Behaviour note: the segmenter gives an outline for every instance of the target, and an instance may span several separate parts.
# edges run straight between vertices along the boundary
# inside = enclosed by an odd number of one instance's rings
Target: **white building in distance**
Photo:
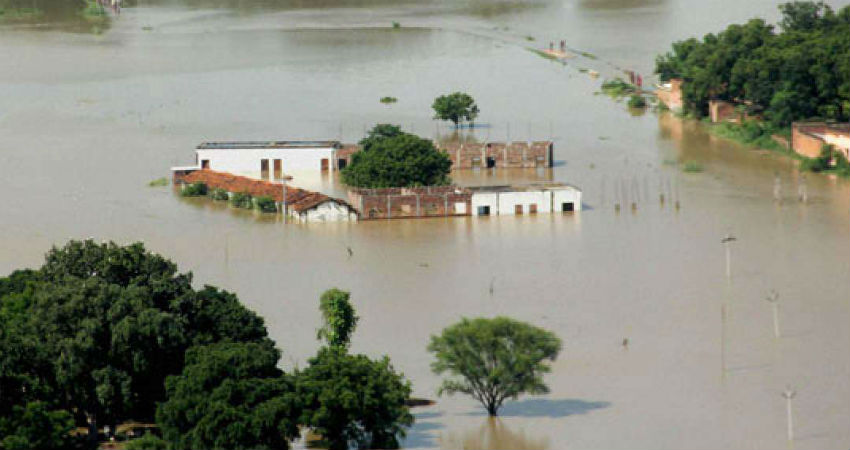
[[[517,186],[487,186],[467,187],[472,193],[471,201],[472,209],[471,214],[475,216],[492,215],[517,215],[558,212],[572,212],[581,210],[581,190],[573,186],[559,183],[548,183]]]
[[[326,172],[336,169],[334,155],[342,145],[337,141],[237,141],[235,142],[206,142],[196,146],[196,168],[205,169],[262,179],[279,179],[288,174]]]

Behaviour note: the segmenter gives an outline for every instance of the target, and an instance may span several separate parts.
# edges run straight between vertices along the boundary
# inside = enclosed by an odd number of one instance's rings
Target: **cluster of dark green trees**
[[[130,421],[157,422],[164,438],[146,437],[143,447],[178,449],[282,449],[300,435],[299,427],[311,428],[333,449],[343,449],[352,443],[359,447],[395,447],[412,419],[406,406],[411,387],[386,358],[378,360],[348,353],[348,342],[357,320],[346,292],[331,289],[322,296],[321,309],[327,325],[320,332],[326,343],[305,369],[288,374],[278,368],[280,353],[268,336],[263,320],[241,304],[235,295],[210,286],[193,290],[191,273],[179,273],[173,263],[146,250],[141,243],[126,246],[77,240],[50,251],[39,270],[19,270],[0,280],[0,446],[3,450],[88,448],[96,443],[99,429]],[[73,437],[76,426],[88,428],[91,439]]]
[[[432,141],[402,131],[399,126],[387,124],[377,124],[359,144],[362,149],[352,155],[351,163],[341,171],[342,179],[345,184],[356,187],[373,188],[427,186],[449,184],[450,180],[448,176],[451,168],[451,161],[447,155],[436,148]]]
[[[662,80],[683,78],[683,94],[686,111],[699,117],[706,115],[709,100],[716,99],[743,102],[751,114],[761,114],[772,126],[783,127],[796,120],[814,118],[845,121],[850,119],[850,6],[843,7],[836,13],[826,3],[806,1],[780,4],[782,19],[779,24],[779,32],[761,19],[753,19],[742,25],[734,24],[717,34],[707,34],[701,41],[694,38],[674,43],[670,52],[657,58],[655,70]]]

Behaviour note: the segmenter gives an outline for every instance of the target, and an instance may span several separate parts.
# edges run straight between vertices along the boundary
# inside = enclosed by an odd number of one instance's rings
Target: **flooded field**
[[[601,83],[578,70],[585,67],[609,75],[624,66],[649,74],[655,54],[666,50],[672,40],[712,31],[756,15],[776,19],[775,2],[627,0],[395,2],[359,1],[140,3],[126,8],[95,34],[84,26],[18,24],[0,27],[0,177],[4,198],[0,221],[0,273],[39,264],[46,249],[70,238],[143,242],[195,273],[195,281],[227,287],[264,317],[288,367],[302,365],[317,350],[318,294],[333,285],[350,291],[361,321],[351,347],[373,356],[387,354],[414,384],[414,396],[437,399],[436,405],[414,410],[417,420],[404,444],[409,448],[688,448],[778,448],[786,446],[784,387],[795,386],[796,450],[850,447],[850,282],[850,182],[807,174],[808,204],[796,201],[802,178],[792,161],[711,137],[697,124],[650,112],[632,116],[625,106],[595,93]],[[475,185],[555,179],[583,188],[586,209],[578,214],[363,222],[349,225],[288,225],[203,201],[182,199],[167,188],[148,188],[147,181],[167,175],[169,166],[192,162],[194,145],[205,140],[333,138],[353,142],[376,122],[392,122],[426,137],[446,136],[452,130],[431,120],[430,102],[438,95],[457,90],[471,93],[482,109],[477,139],[554,139],[556,163],[554,169],[454,173],[456,182]],[[436,398],[439,379],[429,371],[428,338],[462,316],[507,315],[555,331],[565,346],[548,379],[552,393],[508,403],[499,419],[492,422],[470,398]],[[576,57],[563,66],[527,51],[561,39],[593,57]],[[774,339],[768,293],[773,288],[781,294],[782,338]],[[332,177],[293,180],[295,185],[342,194],[344,188]],[[732,283],[726,283],[723,236],[732,233]],[[721,362],[721,305],[729,303],[724,371]],[[684,161],[696,161],[706,169],[700,173],[682,172]],[[389,107],[377,101],[388,94],[399,99]],[[775,176],[780,180],[780,203],[774,200]],[[637,206],[615,213],[615,202]]]

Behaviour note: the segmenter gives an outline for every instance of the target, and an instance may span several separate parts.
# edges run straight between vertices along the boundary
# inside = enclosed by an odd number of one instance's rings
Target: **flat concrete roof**
[[[580,191],[580,189],[574,186],[564,183],[552,182],[554,183],[537,183],[518,185],[505,185],[465,186],[466,189],[475,192],[520,192],[558,190],[571,190]]]
[[[235,141],[213,142],[205,142],[198,145],[196,149],[210,150],[255,149],[274,149],[297,148],[329,148],[327,147],[337,148],[341,146],[340,141],[299,141]]]

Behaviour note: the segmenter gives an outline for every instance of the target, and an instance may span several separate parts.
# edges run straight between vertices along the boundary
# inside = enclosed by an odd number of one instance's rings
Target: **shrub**
[[[601,88],[602,92],[611,97],[618,98],[636,93],[637,89],[635,86],[619,78],[616,78],[612,80],[606,80],[602,83]]]
[[[150,187],[158,187],[167,186],[168,184],[168,179],[164,177],[160,177],[162,178],[155,179],[149,182],[148,185]]]
[[[192,183],[183,187],[181,193],[182,196],[187,197],[203,196],[207,194],[208,190],[208,186],[204,183],[200,182],[195,182],[197,183]]]
[[[124,447],[127,450],[166,450],[168,447],[168,442],[148,432],[140,438],[131,440],[126,443]]]
[[[388,104],[395,103],[397,102],[397,98],[389,96],[385,96],[380,99],[380,102],[384,104]]]
[[[256,204],[257,208],[262,212],[267,213],[272,213],[277,212],[277,205],[275,201],[271,197],[267,196],[256,197]]]
[[[394,21],[392,24],[393,29],[397,29],[401,28],[401,26],[399,22]]]
[[[632,94],[628,102],[628,107],[633,108],[645,108],[647,104],[643,96],[635,94]]]
[[[693,161],[687,161],[683,167],[683,171],[687,173],[696,173],[703,172],[704,168],[699,162]]]
[[[251,209],[253,206],[253,200],[251,195],[247,193],[243,192],[239,192],[233,194],[230,198],[231,205],[238,208]]]
[[[219,188],[214,188],[209,192],[209,196],[214,200],[221,201],[225,201],[229,199],[229,193],[225,189]]]

